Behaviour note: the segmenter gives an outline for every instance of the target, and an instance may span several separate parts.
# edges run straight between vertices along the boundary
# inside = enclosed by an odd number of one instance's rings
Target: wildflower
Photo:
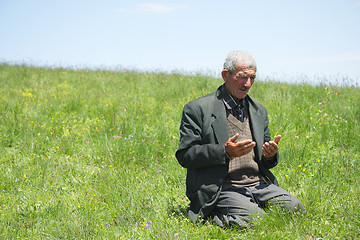
[[[112,226],[109,224],[107,224],[106,227],[109,228]]]
[[[180,234],[178,233],[176,233],[175,232],[174,237],[176,237]]]
[[[151,228],[150,227],[152,224],[152,222],[150,221],[145,225],[145,229]]]

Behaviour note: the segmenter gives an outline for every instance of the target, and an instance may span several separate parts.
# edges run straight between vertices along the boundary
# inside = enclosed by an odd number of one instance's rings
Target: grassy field
[[[272,136],[279,134],[283,136],[280,143],[280,163],[273,171],[281,186],[298,197],[309,211],[304,215],[287,215],[274,208],[250,230],[222,229],[211,223],[192,224],[185,215],[188,201],[185,195],[185,183],[186,169],[181,168],[174,156],[179,140],[179,127],[183,105],[189,101],[216,90],[223,80],[206,77],[143,73],[36,68],[1,64],[0,72],[0,239],[312,239],[360,239],[360,160],[360,89],[350,87],[291,85],[257,80],[249,93],[267,107],[268,111]]]

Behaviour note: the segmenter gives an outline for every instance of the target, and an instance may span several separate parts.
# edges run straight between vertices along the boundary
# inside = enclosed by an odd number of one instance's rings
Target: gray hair
[[[238,62],[242,62],[246,67],[251,68],[256,67],[256,63],[254,57],[249,53],[245,51],[231,51],[227,56],[224,62],[223,69],[225,69],[229,71],[231,74],[235,69],[236,65]]]

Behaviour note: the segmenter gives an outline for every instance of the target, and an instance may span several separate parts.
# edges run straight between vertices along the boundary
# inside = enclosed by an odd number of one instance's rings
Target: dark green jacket
[[[228,167],[229,159],[226,157],[224,145],[229,138],[227,126],[226,112],[223,100],[219,98],[220,88],[217,91],[188,103],[184,106],[180,129],[180,141],[178,150],[176,152],[176,157],[181,166],[187,168],[186,189],[186,194],[190,201],[190,206],[188,212],[189,218],[193,221],[209,216],[212,212],[215,206],[222,188],[223,182],[228,171]],[[262,152],[262,146],[264,142],[270,141],[270,132],[268,126],[267,110],[258,101],[248,96],[246,98],[248,102],[250,119],[250,124],[253,140],[257,143],[254,150],[256,159],[261,174],[275,184],[278,184],[276,179],[269,169],[277,165],[278,161],[278,153],[272,159],[265,159]]]

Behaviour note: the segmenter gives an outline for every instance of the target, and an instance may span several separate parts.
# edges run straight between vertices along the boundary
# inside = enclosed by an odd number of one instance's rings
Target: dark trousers
[[[263,216],[265,213],[264,209],[268,208],[270,206],[278,206],[286,209],[290,212],[295,212],[299,211],[305,214],[306,210],[300,200],[299,200],[294,196],[283,189],[269,182],[261,181],[260,183],[253,186],[245,187],[232,187],[221,192],[217,205],[214,211],[213,218],[216,224],[222,227],[227,227],[233,224],[237,225],[243,228],[251,227],[251,220],[254,218]]]

